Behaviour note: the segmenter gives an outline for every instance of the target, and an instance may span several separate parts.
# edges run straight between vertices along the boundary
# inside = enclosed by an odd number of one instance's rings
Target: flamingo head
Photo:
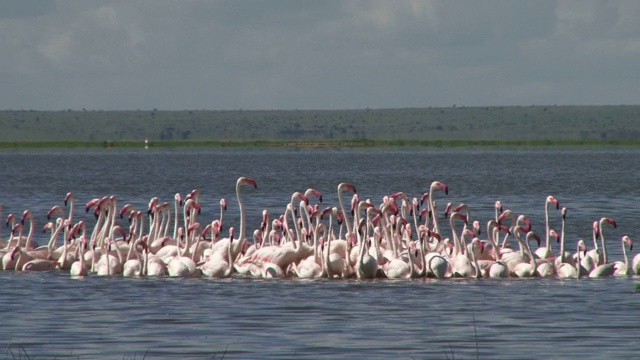
[[[202,230],[201,232],[201,236],[203,240],[207,241],[210,239],[207,239],[206,235],[211,231],[212,227],[212,225],[211,224],[207,224]]]
[[[195,210],[199,216],[201,213],[201,208],[199,204],[193,199],[187,199],[185,202],[184,206],[184,210],[186,211]]]
[[[583,252],[583,256],[586,256],[587,250],[584,240],[580,239],[578,242],[578,249]]]
[[[560,238],[558,234],[555,230],[551,229],[549,232],[549,235],[555,238],[558,244],[559,242],[560,244]]]
[[[85,224],[83,220],[82,220],[73,226],[69,233],[69,237],[71,238],[75,238],[76,237],[79,230],[79,229],[84,228],[82,227],[86,225]]]
[[[475,233],[478,235],[482,234],[481,233],[481,231],[480,222],[476,220],[472,223],[472,228],[475,229]]]
[[[478,238],[474,238],[472,241],[472,242],[477,244],[479,248],[481,254],[484,253],[485,245],[485,243],[484,242],[479,240]]]
[[[25,220],[29,219],[27,218],[32,218],[32,214],[30,210],[25,210],[23,213],[21,220],[21,223],[24,224]]]
[[[423,221],[422,220],[425,216],[429,216],[429,210],[428,208],[424,208],[420,211],[419,216],[419,221]]]
[[[54,227],[55,224],[54,223],[50,221],[49,223],[48,221],[48,223],[44,225],[43,229],[43,233],[44,233],[48,230]]]
[[[147,215],[149,215],[153,216],[154,210],[155,209],[157,204],[159,201],[160,200],[156,197],[153,197],[149,202],[148,206]]]
[[[344,216],[342,212],[336,210],[336,215],[338,224],[341,225],[344,221]]]
[[[537,234],[532,231],[530,231],[527,233],[527,237],[536,240],[538,247],[539,247],[541,243],[541,239],[540,238]]]
[[[407,223],[404,227],[406,233],[409,238],[412,238],[412,229],[411,224]]]
[[[633,244],[631,238],[628,236],[626,235],[622,237],[622,242],[627,244],[628,245],[630,250],[632,251],[633,247]]]
[[[257,189],[257,184],[255,180],[251,178],[247,177],[240,177],[237,181],[237,186],[242,185],[250,185]]]
[[[453,254],[454,246],[452,242],[451,242],[449,238],[445,238],[447,239],[444,239],[445,251],[450,256]]]
[[[428,233],[427,233],[429,237],[434,238],[438,241],[440,241],[442,240],[441,235],[436,232],[429,230],[428,229]]]
[[[122,209],[121,209],[119,214],[121,219],[123,219],[125,215],[126,215],[133,211],[133,205],[131,204],[125,204]]]
[[[465,228],[463,234],[464,235],[466,235],[474,237],[475,235],[475,233],[471,230],[467,228]]]
[[[453,206],[451,202],[448,202],[445,208],[444,212],[444,216],[445,218],[449,218],[449,216],[452,211],[451,211]]]
[[[72,192],[68,192],[65,197],[64,202],[65,207],[67,206],[69,202],[71,202],[75,200],[75,196]]]
[[[174,201],[180,206],[184,205],[183,204],[183,200],[182,197],[180,193],[176,193],[174,196]]]
[[[338,192],[339,193],[346,190],[353,191],[351,192],[357,193],[356,188],[353,184],[349,183],[340,183],[337,190]]]
[[[546,204],[551,203],[557,208],[555,209],[560,209],[559,203],[557,199],[554,197],[550,195],[549,195],[546,200]]]
[[[438,189],[438,188],[445,192],[446,195],[448,195],[448,186],[445,184],[439,181],[433,181],[431,187],[433,189]]]
[[[198,189],[193,189],[187,196],[187,198],[192,198],[197,201],[199,199],[200,195],[200,190]]]
[[[606,218],[606,222],[608,223],[615,228],[617,228],[617,224],[615,220],[611,218]],[[24,216],[23,217],[24,219]]]
[[[333,208],[331,207],[327,207],[327,208],[323,210],[320,216],[320,217],[322,220],[325,216],[333,213]]]
[[[502,213],[503,211],[503,207],[501,201],[497,200],[495,203],[495,210],[496,208],[498,213]]]
[[[15,215],[12,213],[8,215],[6,221],[6,226],[8,227],[11,222],[15,221]]]
[[[465,203],[458,205],[454,210],[454,211],[459,212],[463,212],[468,213],[468,207]]]
[[[51,220],[51,216],[52,217],[57,213],[64,213],[64,210],[59,206],[53,206],[49,211],[47,214],[47,219],[48,221]]]
[[[119,225],[116,225],[112,227],[112,231],[115,232],[120,233],[123,238],[127,238],[126,234],[127,235],[125,230]]]
[[[422,193],[424,194],[422,195],[420,201],[420,205],[423,205],[426,200],[427,202],[429,198],[429,194],[427,191],[426,193]]]
[[[90,209],[97,205],[100,201],[102,199],[97,198],[93,198],[95,199],[90,200],[85,206],[86,213],[88,213]]]
[[[466,225],[468,221],[467,216],[461,214],[457,212],[453,212],[451,215],[452,220],[453,219],[456,219],[463,220]]]
[[[201,229],[201,225],[199,222],[195,222],[195,223],[190,225],[187,229],[187,235],[190,235],[195,231],[199,229]]]
[[[230,243],[233,241],[235,233],[235,229],[233,226],[229,228],[229,239]]]
[[[513,211],[508,209],[503,211],[502,211],[498,217],[498,224],[503,224],[501,223],[505,221],[504,220],[513,216]]]
[[[305,191],[305,196],[307,196],[307,197],[311,195],[315,196],[319,201],[321,204],[322,202],[322,194],[320,191],[310,188]]]
[[[531,231],[531,221],[527,218],[522,215],[520,215],[517,222],[522,221],[524,222],[526,226],[527,232]]]
[[[562,220],[566,220],[567,209],[568,208],[564,207],[561,209],[562,219]]]
[[[400,191],[401,192],[397,192],[391,195],[390,194],[390,198],[396,200],[394,199],[400,198],[402,200],[406,200],[407,198],[406,194],[405,193]]]

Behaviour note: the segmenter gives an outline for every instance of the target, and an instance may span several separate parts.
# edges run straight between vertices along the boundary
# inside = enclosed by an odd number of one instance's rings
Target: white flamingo
[[[540,259],[545,259],[553,257],[549,235],[550,228],[549,225],[549,215],[548,210],[549,204],[554,205],[556,209],[559,209],[559,203],[557,199],[550,195],[546,197],[545,206],[545,247],[538,247],[535,252],[535,255]]]
[[[606,242],[604,241],[603,228],[602,230],[603,225],[608,224],[615,228],[618,226],[613,218],[602,217],[598,223],[598,232],[600,237],[602,249],[602,257],[603,263],[594,268],[589,274],[590,278],[604,277],[613,275],[615,271],[614,263],[609,263],[607,253]]]
[[[614,262],[614,275],[621,276],[628,276],[632,274],[630,268],[627,254],[625,245],[628,245],[631,252],[633,245],[632,241],[629,236],[625,235],[622,238],[622,246],[624,262],[620,261]]]

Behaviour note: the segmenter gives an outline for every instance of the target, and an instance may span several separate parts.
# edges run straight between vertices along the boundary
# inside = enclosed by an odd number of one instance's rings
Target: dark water
[[[245,359],[252,358],[296,359],[337,358],[473,359],[478,358],[528,359],[535,358],[640,358],[639,294],[633,291],[638,278],[562,280],[557,279],[360,281],[326,280],[310,281],[294,280],[272,281],[241,279],[137,279],[88,277],[74,280],[62,273],[26,273],[0,272],[2,319],[0,345],[6,346],[5,358],[18,358],[23,348],[31,358],[157,358]],[[448,202],[469,204],[472,217],[484,224],[493,216],[493,204],[498,199],[507,207],[530,218],[536,231],[544,233],[544,199],[551,193],[568,209],[567,226],[568,249],[573,249],[579,237],[591,244],[591,222],[603,216],[614,217],[619,227],[605,229],[611,260],[622,260],[620,237],[626,233],[636,241],[639,193],[640,150],[619,148],[575,149],[552,148],[522,149],[459,149],[435,148],[363,149],[252,149],[55,150],[0,151],[0,199],[4,214],[33,210],[38,228],[45,224],[46,212],[54,205],[61,205],[66,193],[73,190],[78,200],[77,218],[91,219],[79,210],[91,198],[115,194],[121,206],[128,201],[143,209],[153,195],[171,203],[176,192],[184,194],[195,188],[202,190],[202,223],[219,217],[219,198],[227,198],[229,207],[226,218],[230,225],[238,224],[235,182],[240,175],[254,177],[259,189],[244,189],[249,231],[259,226],[261,210],[268,207],[272,213],[282,212],[292,193],[313,187],[323,192],[325,205],[337,205],[336,188],[339,182],[354,182],[361,197],[378,203],[384,195],[403,190],[412,198],[426,192],[432,180],[441,180],[451,188],[448,196],[437,192],[439,210]],[[551,226],[559,230],[560,214],[554,210],[550,217]],[[43,244],[46,236],[38,231],[37,240]]]

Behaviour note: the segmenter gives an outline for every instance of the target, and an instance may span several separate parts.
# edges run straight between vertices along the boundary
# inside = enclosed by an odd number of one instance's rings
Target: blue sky
[[[38,110],[85,109],[105,110],[124,109],[343,109],[445,106],[638,104],[640,96],[640,1],[493,1],[317,1],[295,0],[247,1],[89,1],[5,0],[0,2],[0,109],[34,109]]]

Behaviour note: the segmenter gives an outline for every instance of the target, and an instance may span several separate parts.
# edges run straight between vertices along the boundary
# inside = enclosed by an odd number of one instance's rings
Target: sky
[[[598,105],[638,104],[640,100],[640,1],[544,0],[529,1],[495,0],[471,1],[365,0],[173,1],[163,0],[106,1],[0,0],[0,110],[80,110],[168,110],[205,109],[209,110],[344,109],[467,106]]]

